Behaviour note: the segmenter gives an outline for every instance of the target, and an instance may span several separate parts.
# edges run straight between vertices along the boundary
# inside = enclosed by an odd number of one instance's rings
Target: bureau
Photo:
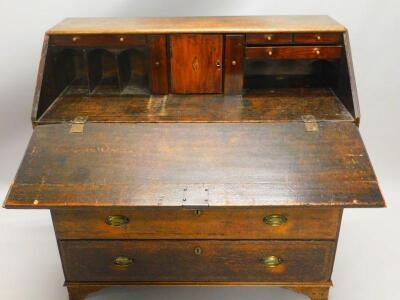
[[[384,207],[385,203],[358,129],[360,116],[347,30],[328,16],[255,16],[249,17],[137,18],[127,19],[66,19],[48,31],[45,36],[32,112],[33,133],[22,162],[4,203],[5,208],[47,209],[51,212],[70,300],[82,300],[89,294],[111,286],[166,285],[259,285],[288,288],[306,295],[313,300],[327,300],[343,209],[358,207]]]

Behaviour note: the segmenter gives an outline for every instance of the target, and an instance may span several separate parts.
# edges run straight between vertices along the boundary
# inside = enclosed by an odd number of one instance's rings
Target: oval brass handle
[[[125,216],[119,215],[110,215],[112,216],[108,216],[105,221],[106,224],[115,227],[117,227],[125,225],[129,223],[129,218]]]
[[[282,258],[275,256],[268,256],[263,258],[262,259],[262,263],[268,267],[273,268],[279,266],[281,263],[282,265],[283,260]]]
[[[133,259],[126,257],[122,256],[118,256],[113,259],[113,263],[118,266],[128,266],[132,264],[133,263]]]
[[[221,68],[221,63],[218,59],[216,62],[216,64],[217,68]]]
[[[280,226],[286,224],[288,220],[286,216],[284,215],[276,214],[272,214],[272,215],[265,216],[263,220],[265,224],[272,226]]]

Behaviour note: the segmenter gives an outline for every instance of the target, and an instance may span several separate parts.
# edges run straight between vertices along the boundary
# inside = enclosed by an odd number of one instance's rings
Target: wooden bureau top
[[[343,32],[347,29],[329,16],[321,15],[300,15],[296,16],[233,16],[211,17],[180,17],[138,18],[67,18],[49,30],[47,34],[53,35],[60,34],[144,34],[158,33],[162,34],[175,33],[235,33],[244,32],[248,33],[257,32]]]
[[[70,133],[70,124],[41,125],[36,127],[22,163],[6,201],[6,208],[24,207],[28,208],[98,206],[180,206],[184,205],[237,206],[342,206],[346,207],[383,206],[384,204],[374,173],[357,129],[351,122],[320,122],[318,132],[307,132],[302,122],[266,124],[223,124],[219,123],[189,124],[178,123],[158,124],[86,123],[83,134]]]

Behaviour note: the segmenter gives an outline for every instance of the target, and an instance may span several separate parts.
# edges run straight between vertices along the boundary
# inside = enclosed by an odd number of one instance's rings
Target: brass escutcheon
[[[283,261],[282,258],[275,256],[268,256],[263,258],[262,259],[262,263],[268,267],[272,268],[276,267],[281,264],[282,264]]]
[[[129,223],[129,218],[125,217],[127,216],[115,215],[110,215],[112,216],[108,216],[105,221],[106,224],[115,227],[117,227],[125,225]]]
[[[288,220],[286,216],[278,214],[271,214],[273,215],[269,215],[263,218],[263,222],[268,225],[273,226],[280,226],[286,223],[287,223]]]
[[[201,255],[202,253],[202,249],[200,247],[196,247],[194,250],[194,253],[197,255]]]
[[[133,263],[133,259],[126,257],[122,256],[118,256],[113,259],[113,263],[118,266],[122,266],[123,267],[131,265]]]
[[[200,216],[202,213],[202,211],[198,209],[197,209],[193,211],[193,214],[197,216]]]

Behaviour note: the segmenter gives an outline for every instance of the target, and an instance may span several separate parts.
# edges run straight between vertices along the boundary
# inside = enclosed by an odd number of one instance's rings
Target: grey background
[[[158,0],[136,1],[132,0],[60,1],[4,1],[0,3],[0,163],[0,200],[4,198],[21,159],[32,130],[30,123],[30,111],[44,31],[67,16],[147,16],[291,14],[330,14],[349,29],[362,116],[360,129],[388,204],[387,209],[354,209],[345,211],[333,277],[335,286],[331,289],[330,300],[348,299],[355,300],[400,299],[399,275],[400,233],[400,206],[397,200],[400,191],[399,160],[400,147],[398,118],[400,111],[399,87],[400,35],[400,4],[396,1],[352,1],[336,0],[280,1],[252,0],[241,1],[207,0],[198,1]],[[67,299],[67,292],[62,286],[64,280],[55,240],[48,211],[10,210],[0,209],[0,299],[26,300]],[[132,299],[136,298],[159,299],[246,299],[251,300],[266,299],[299,300],[307,297],[281,289],[255,288],[142,288],[106,290],[93,295],[88,299]]]

